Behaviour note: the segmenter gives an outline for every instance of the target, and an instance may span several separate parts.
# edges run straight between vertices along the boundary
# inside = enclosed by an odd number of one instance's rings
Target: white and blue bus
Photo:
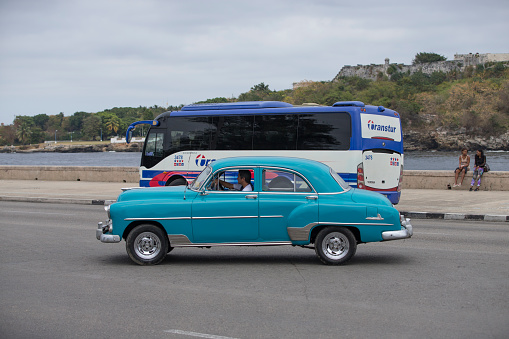
[[[380,106],[370,106],[358,101],[338,102],[329,107],[313,104],[297,106],[282,102],[262,101],[213,104],[196,104],[184,106],[180,111],[165,112],[151,121],[139,121],[130,125],[127,132],[128,142],[136,124],[151,124],[142,153],[140,172],[140,187],[183,185],[193,180],[205,166],[216,159],[239,156],[290,156],[315,160],[327,164],[341,176],[350,186],[382,193],[394,204],[399,203],[403,164],[403,147],[400,117],[397,112]]]

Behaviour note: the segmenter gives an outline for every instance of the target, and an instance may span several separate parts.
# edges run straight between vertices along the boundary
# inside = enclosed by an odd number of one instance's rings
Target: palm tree
[[[16,135],[18,139],[24,145],[30,142],[32,134],[32,128],[31,130],[32,125],[29,120],[23,119],[17,127],[16,131]]]
[[[120,120],[116,115],[110,115],[112,116],[108,117],[106,122],[105,125],[107,129],[108,130],[113,133],[117,133],[118,130],[120,126],[121,121]]]

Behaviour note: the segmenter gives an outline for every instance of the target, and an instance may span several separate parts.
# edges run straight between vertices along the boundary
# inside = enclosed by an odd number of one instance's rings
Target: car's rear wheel
[[[169,246],[167,238],[163,231],[159,227],[152,225],[139,225],[132,230],[127,237],[126,242],[126,249],[129,256],[134,262],[140,265],[152,265],[160,263],[165,257],[168,252],[168,248]]]
[[[357,243],[355,238],[351,231],[343,227],[326,227],[319,232],[315,240],[315,251],[320,260],[325,264],[334,265],[340,265],[346,263],[356,253]]]

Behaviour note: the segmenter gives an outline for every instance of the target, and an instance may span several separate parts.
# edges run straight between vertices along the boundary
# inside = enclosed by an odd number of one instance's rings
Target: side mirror
[[[126,142],[128,145],[131,141],[132,137],[132,132],[134,128],[130,128],[132,127],[130,126],[127,132],[126,138]]]

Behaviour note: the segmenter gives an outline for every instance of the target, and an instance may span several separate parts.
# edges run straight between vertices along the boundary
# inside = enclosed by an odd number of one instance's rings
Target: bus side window
[[[350,150],[351,126],[351,119],[348,113],[336,112],[338,113],[327,113],[305,114],[299,115],[299,120],[297,148],[300,150]]]

